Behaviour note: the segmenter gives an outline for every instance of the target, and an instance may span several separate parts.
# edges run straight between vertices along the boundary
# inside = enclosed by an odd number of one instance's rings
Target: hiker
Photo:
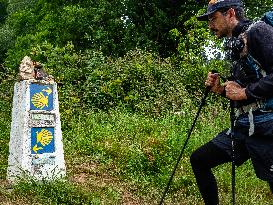
[[[196,18],[202,21],[208,21],[208,28],[219,38],[225,38],[227,46],[228,52],[232,61],[231,76],[228,81],[221,84],[219,74],[215,73],[209,72],[206,80],[205,85],[210,88],[212,92],[223,96],[230,100],[234,106],[235,118],[233,125],[234,130],[228,129],[223,131],[210,141],[193,152],[190,160],[197,184],[206,205],[214,205],[219,204],[218,190],[216,181],[211,169],[221,164],[234,161],[235,166],[242,165],[246,160],[251,159],[257,177],[262,180],[267,181],[273,194],[273,27],[262,21],[254,23],[244,17],[244,7],[242,2],[238,0],[211,0],[208,5],[207,13]]]

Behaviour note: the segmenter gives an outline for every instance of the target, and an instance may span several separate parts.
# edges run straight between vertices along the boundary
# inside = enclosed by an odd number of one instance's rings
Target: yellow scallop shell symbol
[[[31,101],[35,107],[40,108],[38,109],[43,109],[46,105],[48,108],[48,96],[46,96],[41,92],[39,93],[37,93],[33,95]]]
[[[39,142],[44,146],[48,145],[52,140],[53,138],[53,136],[51,132],[45,129],[42,129],[39,133],[38,131],[36,132],[37,136],[37,143]]]

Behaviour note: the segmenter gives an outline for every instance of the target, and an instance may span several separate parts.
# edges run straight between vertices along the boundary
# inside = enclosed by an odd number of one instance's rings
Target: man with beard
[[[235,111],[234,122],[232,122],[232,129],[227,129],[223,131],[210,141],[193,152],[191,156],[191,163],[199,189],[206,205],[215,205],[219,204],[218,190],[216,180],[211,169],[219,165],[229,162],[233,162],[238,166],[251,159],[257,177],[268,182],[272,193],[273,191],[273,91],[273,27],[262,21],[254,23],[246,19],[244,15],[244,8],[241,0],[211,0],[208,5],[207,13],[196,18],[199,20],[208,21],[208,28],[219,38],[235,39],[237,43],[230,47],[232,65],[231,72],[231,77],[223,84],[220,83],[220,79],[218,74],[209,72],[205,84],[215,93],[224,96],[230,100]]]

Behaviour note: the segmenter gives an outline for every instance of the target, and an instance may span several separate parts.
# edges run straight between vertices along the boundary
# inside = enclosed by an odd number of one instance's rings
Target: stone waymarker
[[[52,180],[64,177],[66,172],[63,149],[61,125],[59,110],[57,87],[56,83],[52,81],[30,79],[17,82],[14,87],[14,92],[12,114],[12,120],[10,136],[8,165],[7,176],[8,181],[13,182],[21,178],[26,179],[31,178],[39,181],[42,180]]]

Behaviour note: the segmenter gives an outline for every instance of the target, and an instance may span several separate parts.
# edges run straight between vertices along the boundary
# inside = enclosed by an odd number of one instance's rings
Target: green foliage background
[[[204,90],[204,80],[209,70],[217,70],[224,75],[229,72],[228,65],[216,54],[214,59],[208,59],[203,46],[208,46],[211,41],[215,42],[214,47],[221,50],[222,42],[210,35],[205,22],[197,22],[196,16],[204,12],[207,1],[190,1],[166,0],[137,1],[131,0],[118,1],[94,0],[0,0],[0,130],[0,199],[3,203],[28,204],[157,204],[194,117]],[[21,182],[11,190],[5,184],[13,91],[14,84],[17,79],[18,68],[21,60],[26,55],[37,61],[41,62],[49,74],[53,75],[58,85],[65,153],[68,175],[67,180],[53,183]],[[218,132],[229,125],[227,101],[210,94],[193,134],[174,180],[166,204],[203,204],[189,163],[189,156],[197,147],[208,141]],[[273,201],[266,184],[256,178],[250,163],[237,169],[237,180],[238,204],[269,204]],[[219,182],[219,191],[222,204],[230,204],[230,165],[224,165],[214,170]],[[256,19],[273,4],[271,0],[259,1],[246,0],[247,12],[251,19]]]

